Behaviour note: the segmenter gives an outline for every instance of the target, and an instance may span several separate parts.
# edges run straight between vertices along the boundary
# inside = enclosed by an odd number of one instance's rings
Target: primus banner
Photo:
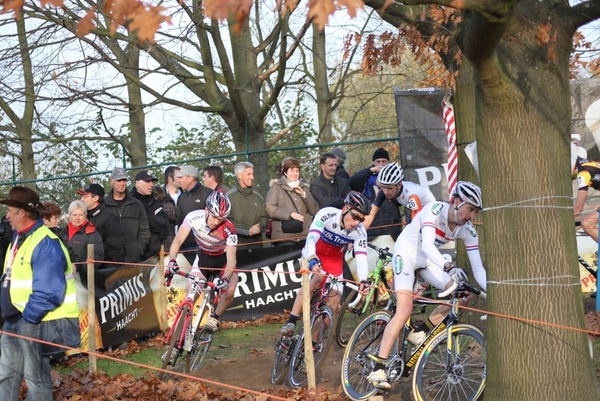
[[[154,332],[161,330],[160,317],[163,310],[167,310],[167,320],[174,318],[178,304],[185,295],[184,288],[188,280],[177,276],[167,290],[167,302],[164,306],[160,292],[161,282],[164,278],[164,267],[158,264],[153,266],[149,265],[132,266],[100,270],[95,273],[95,296],[97,349],[117,345]],[[300,269],[299,259],[303,243],[297,245],[255,249],[239,249],[237,253],[239,281],[233,303],[223,316],[223,320],[255,319],[271,313],[281,313],[286,309],[291,309],[293,301],[302,281],[301,275],[296,272]],[[82,337],[82,348],[87,348],[89,323],[87,307],[88,292],[86,278],[82,281],[78,275],[77,282],[77,294],[80,311],[80,329]]]

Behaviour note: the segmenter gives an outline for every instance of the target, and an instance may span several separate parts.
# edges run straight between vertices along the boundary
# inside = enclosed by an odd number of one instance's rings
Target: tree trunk
[[[488,275],[488,306],[493,315],[488,317],[487,340],[488,377],[485,395],[485,400],[585,400],[600,399],[600,394],[590,356],[586,334],[549,325],[553,324],[583,329],[585,325],[577,262],[571,196],[569,141],[570,105],[568,74],[568,60],[572,36],[548,1],[543,9],[538,2],[522,1],[515,6],[508,27],[492,56],[475,65],[477,93],[477,124],[472,127],[477,131],[478,150],[484,199],[483,230],[486,241],[485,259]],[[556,45],[539,45],[535,39],[539,24],[550,21],[552,27],[551,38],[555,34]],[[456,110],[464,120],[473,112],[473,106]],[[545,324],[512,320],[508,316],[545,322]],[[460,79],[457,83],[457,92],[461,92],[463,83]]]
[[[474,182],[480,185],[479,177],[464,151],[466,146],[476,140],[477,124],[477,95],[475,81],[475,72],[470,62],[463,56],[457,79],[457,88],[452,97],[452,102],[456,111],[461,110],[455,114],[455,119],[457,134],[457,146],[459,161],[458,176],[459,180]],[[465,267],[469,272],[472,282],[474,277],[468,262],[468,256],[463,243],[458,243],[456,261],[458,266]],[[480,241],[479,245],[481,254],[485,256],[485,240],[481,223],[481,216],[477,215],[474,221]],[[477,325],[481,324],[481,314],[466,310],[461,317],[463,322]],[[483,297],[477,297],[471,307],[483,310],[488,308],[487,303]]]
[[[329,87],[326,59],[326,39],[324,31],[320,31],[317,25],[313,23],[313,42],[312,46],[313,54],[314,80],[319,132],[319,137],[318,141],[321,143],[329,143],[333,141],[331,114],[332,96]]]
[[[133,82],[126,78],[128,94],[129,119],[131,140],[128,147],[128,151],[131,156],[131,166],[143,166],[147,165],[147,153],[144,104],[142,99],[141,88]],[[135,71],[139,76],[139,60],[140,52],[132,43],[128,43],[126,51],[127,64],[131,71]]]
[[[35,101],[36,97],[35,92],[36,89],[30,52],[24,18],[17,18],[16,22],[19,39],[19,44],[21,60],[21,64],[23,72],[25,101],[23,115],[20,119],[14,114],[9,114],[18,131],[17,133],[20,141],[21,149],[21,155],[20,159],[21,169],[21,179],[26,180],[36,179],[34,155],[32,139],[32,132],[35,108]],[[34,183],[29,183],[28,186],[34,187]]]

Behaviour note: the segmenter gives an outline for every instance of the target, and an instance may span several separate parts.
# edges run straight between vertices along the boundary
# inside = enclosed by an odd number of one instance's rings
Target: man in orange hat
[[[53,400],[49,358],[46,352],[47,348],[40,343],[30,340],[35,339],[56,342],[60,339],[47,337],[45,333],[54,331],[56,335],[58,325],[64,322],[65,326],[59,326],[73,336],[69,339],[62,338],[60,344],[79,347],[78,308],[73,273],[68,251],[56,235],[45,226],[39,214],[49,212],[40,202],[38,194],[30,188],[15,185],[9,192],[9,198],[0,202],[8,206],[7,217],[14,231],[11,243],[8,249],[4,267],[4,273],[1,278],[0,302],[5,323],[3,329],[4,333],[0,339],[0,392],[3,400],[18,401],[22,379],[25,378],[28,390],[28,399],[47,401]],[[43,330],[48,324],[56,330]]]

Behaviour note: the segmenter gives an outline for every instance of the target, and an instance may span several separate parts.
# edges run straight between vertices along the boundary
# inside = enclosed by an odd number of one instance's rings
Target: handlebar
[[[457,292],[466,291],[472,293],[476,295],[484,295],[484,297],[486,293],[474,287],[470,284],[467,282],[461,282],[457,289]]]
[[[449,294],[453,293],[456,288],[458,287],[458,283],[454,282],[453,282],[451,287],[446,290],[442,292],[438,293],[438,297],[441,298],[447,297]]]
[[[175,270],[175,274],[189,279],[193,281],[199,285],[204,285],[212,288],[216,287],[216,283],[209,281],[204,278],[192,275],[192,274],[182,271],[178,267],[171,269]],[[172,271],[165,274],[166,286],[170,286],[172,279],[174,275]]]
[[[393,255],[389,252],[389,248],[381,248],[373,244],[369,243],[366,244],[371,248],[378,252],[379,256],[379,258],[383,259],[387,257],[391,258]]]
[[[485,293],[469,284],[468,282],[462,281],[460,284],[455,282],[453,284],[450,288],[442,292],[438,293],[438,298],[442,298],[446,297],[452,293],[468,292],[477,295],[485,295]]]

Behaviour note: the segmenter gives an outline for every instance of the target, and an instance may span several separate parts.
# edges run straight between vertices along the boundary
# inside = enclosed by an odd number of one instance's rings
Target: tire
[[[175,323],[175,328],[172,336],[168,345],[166,349],[165,355],[161,368],[164,370],[166,370],[170,364],[170,358],[168,356],[172,354],[176,347],[178,341],[184,328],[186,317],[189,313],[189,306],[185,304],[179,315],[179,319]],[[162,380],[167,376],[167,372],[161,371],[159,374],[159,379]],[[179,356],[179,352],[177,351],[177,355],[172,362],[172,368],[176,365],[177,360]]]
[[[311,332],[316,335],[316,342],[320,350],[313,352],[315,375],[319,370],[325,361],[333,340],[333,334],[335,322],[333,311],[329,306],[325,305],[318,311],[312,320],[311,325]],[[299,331],[300,338],[296,343],[289,363],[288,384],[293,388],[305,386],[307,382],[307,377],[304,352],[304,343],[303,328],[301,324]]]
[[[373,355],[377,355],[383,335],[383,331],[391,319],[391,314],[386,311],[378,311],[366,317],[358,326],[352,335],[345,350],[342,363],[341,380],[343,389],[346,395],[351,399],[355,401],[367,400],[371,397],[378,393],[379,390],[370,385],[367,378],[373,370],[375,363],[372,359],[368,358],[368,354]]]
[[[294,348],[295,342],[293,337],[283,336],[275,342],[275,350],[276,354],[272,370],[271,379],[271,384],[281,384],[287,376],[289,369],[289,364]]]
[[[413,391],[414,399],[418,401],[437,400],[441,399],[451,401],[474,401],[479,399],[483,393],[485,387],[486,369],[482,332],[474,326],[463,324],[456,324],[452,330],[452,351],[448,353],[447,340],[447,331],[440,332],[432,339],[422,353],[416,364],[413,374]],[[457,363],[453,363],[449,369],[445,368],[448,355],[452,355]]]
[[[207,331],[203,329],[198,329],[194,336],[192,350],[190,354],[190,360],[189,371],[192,372],[199,370],[201,367],[202,362],[207,354],[210,348],[211,342],[212,344],[213,333]],[[204,308],[203,314],[210,314],[210,308]],[[200,322],[205,321],[204,316],[200,320]]]
[[[353,332],[366,315],[373,313],[377,307],[377,298],[378,288],[373,292],[373,296],[364,313],[362,311],[363,306],[359,302],[360,309],[356,308],[349,309],[349,305],[355,300],[359,292],[355,290],[351,291],[346,298],[341,307],[336,322],[336,327],[335,331],[336,335],[336,342],[340,347],[345,348]]]

